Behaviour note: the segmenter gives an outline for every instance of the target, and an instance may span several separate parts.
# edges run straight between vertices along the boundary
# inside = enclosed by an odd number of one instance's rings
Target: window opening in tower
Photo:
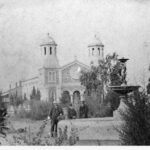
[[[99,54],[100,56],[100,48],[98,48]]]
[[[94,48],[92,48],[92,55],[94,55]]]
[[[50,47],[50,56],[52,53],[52,47]]]
[[[46,47],[44,47],[44,53],[46,56]]]

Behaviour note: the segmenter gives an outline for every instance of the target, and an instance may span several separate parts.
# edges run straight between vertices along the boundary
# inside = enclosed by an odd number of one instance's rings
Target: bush
[[[88,116],[91,117],[95,117],[95,115],[99,113],[100,109],[100,103],[95,99],[91,96],[86,96],[85,100],[86,98],[86,102],[87,104],[89,109],[89,113]]]
[[[24,118],[29,118],[35,120],[42,120],[46,119],[49,114],[50,110],[51,110],[51,106],[52,106],[50,102],[44,101],[40,101],[34,100],[30,102],[30,110],[26,110],[25,108],[21,107],[21,108],[16,115],[17,117]]]
[[[36,90],[34,86],[33,87],[30,97],[31,100],[41,100],[41,93],[39,89]]]
[[[120,137],[123,145],[150,145],[150,105],[148,101],[148,97],[143,93],[135,92],[133,96],[133,97],[128,98],[125,102],[127,106],[126,111],[121,112],[122,120],[123,118],[124,124],[121,126]]]
[[[100,106],[100,110],[99,111],[95,116],[96,117],[113,117],[113,112],[110,105],[109,104],[107,105],[104,104]]]
[[[22,118],[30,118],[30,112],[25,109],[26,108],[20,107],[22,108],[18,110],[16,114],[17,117]]]
[[[24,102],[24,101],[21,97],[13,96],[11,95],[10,101],[10,105],[12,105],[17,108],[18,106],[23,104]]]
[[[100,101],[98,101],[96,97],[90,96],[86,96],[86,99],[85,97],[88,106],[89,108],[89,117],[108,117],[113,115],[113,112],[110,106],[109,107],[109,103],[107,104],[101,104]]]
[[[41,120],[46,119],[50,112],[52,106],[50,102],[44,101],[38,101],[34,100],[36,101],[31,101],[30,107],[31,106],[30,114],[30,118],[34,120]]]

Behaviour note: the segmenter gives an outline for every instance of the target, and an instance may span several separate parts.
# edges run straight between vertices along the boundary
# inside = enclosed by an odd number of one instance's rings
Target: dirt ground
[[[8,124],[6,125],[10,128],[9,132],[8,132],[6,137],[2,136],[0,136],[0,141],[1,145],[18,145],[20,144],[16,144],[14,141],[13,136],[19,134],[16,132],[20,129],[25,129],[26,127],[27,131],[29,128],[32,133],[36,133],[40,130],[39,129],[43,123],[43,121],[35,121],[28,119],[23,119],[14,117],[10,117],[8,120]],[[43,137],[48,136],[48,135],[50,131],[50,121],[47,121],[47,124],[42,135]],[[49,139],[52,140],[53,143],[54,139],[53,138]]]

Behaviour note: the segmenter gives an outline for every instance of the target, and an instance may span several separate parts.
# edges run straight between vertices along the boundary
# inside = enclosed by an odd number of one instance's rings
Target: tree
[[[36,99],[39,100],[41,99],[41,94],[39,89],[37,89],[36,95]]]
[[[26,93],[24,93],[24,98],[23,98],[25,102],[27,100]]]
[[[98,107],[96,107],[96,113],[98,113],[98,108],[99,108],[99,113],[103,113],[100,111],[104,111],[101,109],[110,105],[110,107],[108,107],[108,111],[113,112],[111,111],[116,110],[119,105],[120,102],[119,95],[109,90],[108,85],[121,85],[122,83],[126,83],[126,68],[125,66],[123,70],[122,68],[122,64],[119,60],[118,62],[118,55],[115,53],[111,54],[113,55],[107,55],[103,60],[99,60],[99,65],[97,66],[91,66],[91,69],[88,71],[81,71],[80,81],[83,86],[85,87],[87,95],[91,97],[90,100],[92,100],[92,102],[96,104],[96,99],[99,103],[100,107]],[[122,73],[122,71],[124,73],[124,77]],[[107,114],[107,112],[104,113]]]
[[[60,101],[63,106],[68,106],[70,103],[70,96],[68,92],[66,91],[64,91],[61,96]]]
[[[33,87],[30,97],[31,100],[40,100],[41,98],[41,93],[39,89],[36,90],[34,86]]]
[[[94,65],[93,67],[92,65],[91,70],[84,72],[86,71],[81,71],[81,74],[80,79],[81,85],[85,86],[86,90],[86,92],[90,95],[92,92],[93,90],[94,92],[98,89],[99,85],[100,87],[102,83],[101,82],[98,78],[98,71],[96,67]]]
[[[34,85],[31,93],[30,98],[31,99],[35,99],[36,97],[36,90]]]
[[[103,103],[106,93],[107,89],[107,85],[121,85],[123,82],[121,73],[122,69],[121,64],[118,60],[118,55],[115,53],[111,54],[113,55],[107,55],[105,59],[99,61],[99,65],[96,67],[97,66],[92,66],[90,70],[85,72],[86,71],[82,71],[81,74],[80,79],[81,85],[83,85],[86,89],[86,90],[89,95],[93,92],[95,92],[95,94],[102,93],[102,101]]]
[[[148,101],[148,97],[144,94],[146,93],[141,93],[137,91],[125,101],[125,103],[127,106],[126,111],[120,112],[124,123],[121,127],[120,134],[120,138],[122,142],[123,145],[150,145],[150,104]]]

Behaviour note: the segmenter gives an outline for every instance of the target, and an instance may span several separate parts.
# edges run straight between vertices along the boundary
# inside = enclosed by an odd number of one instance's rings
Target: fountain
[[[121,111],[125,111],[126,107],[125,102],[124,104],[125,98],[127,98],[128,93],[130,93],[134,91],[137,91],[138,90],[140,86],[133,86],[127,85],[126,78],[126,63],[129,59],[122,57],[124,58],[118,59],[120,61],[121,65],[121,72],[120,77],[122,80],[122,85],[120,86],[109,86],[111,90],[112,90],[118,94],[120,95],[120,104],[118,108],[118,109],[113,112],[114,119],[119,120],[121,119],[120,112]]]

